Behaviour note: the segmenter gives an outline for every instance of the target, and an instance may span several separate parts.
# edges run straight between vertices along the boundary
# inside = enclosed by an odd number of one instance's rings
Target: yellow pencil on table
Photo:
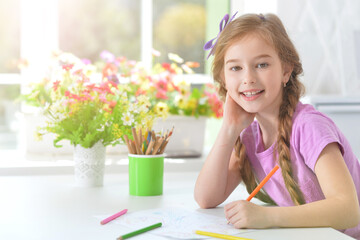
[[[217,233],[208,232],[204,231],[196,230],[195,233],[200,235],[212,237],[217,238],[228,240],[254,240],[252,239],[241,237],[230,235],[221,234]]]

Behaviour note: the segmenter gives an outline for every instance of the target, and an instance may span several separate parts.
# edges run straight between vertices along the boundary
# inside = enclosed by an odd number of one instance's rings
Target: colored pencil
[[[141,145],[141,141],[140,140],[142,139],[139,139],[135,128],[132,128],[132,132],[135,144],[135,146],[137,154],[142,154],[141,146],[139,145]]]
[[[151,132],[149,131],[147,131],[147,144],[149,144],[151,140]]]
[[[254,239],[245,238],[236,236],[221,234],[209,232],[202,231],[196,230],[195,233],[201,235],[217,238],[229,240],[252,240]]]
[[[127,135],[124,135],[125,142],[127,146],[129,153],[133,153],[131,147],[131,143],[130,145],[129,139]]]
[[[100,223],[103,225],[119,217],[124,214],[129,210],[125,209],[121,211],[101,221]]]
[[[147,149],[145,155],[150,155],[152,151],[153,145],[154,147],[155,140],[153,139],[151,139]]]
[[[260,183],[249,196],[246,200],[249,201],[256,195],[265,184],[271,177],[279,168],[279,167],[277,164],[271,171]]]
[[[162,144],[164,140],[163,136],[162,138],[161,136],[156,142],[153,149],[152,155],[154,155],[158,154],[158,149],[159,151],[160,147]]]
[[[134,141],[129,139],[130,146],[132,151],[132,154],[137,154],[136,147],[135,146],[135,142]]]
[[[137,230],[121,236],[116,239],[118,240],[123,240],[140,234],[154,229],[162,226],[162,225],[161,221],[160,223],[157,223],[141,229]]]
[[[168,129],[164,135],[160,132],[158,136],[155,134],[154,130],[147,130],[143,136],[142,130],[137,131],[133,126],[131,130],[134,140],[131,140],[128,135],[124,135],[124,139],[127,146],[130,154],[145,155],[152,155],[163,154],[172,134],[173,134],[174,126],[173,126],[170,132]]]

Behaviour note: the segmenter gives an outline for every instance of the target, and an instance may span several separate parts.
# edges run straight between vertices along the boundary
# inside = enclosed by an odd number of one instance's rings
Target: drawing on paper
[[[138,228],[153,224],[158,222],[162,222],[162,227],[152,231],[151,233],[163,236],[182,239],[201,239],[206,237],[195,234],[195,230],[200,230],[232,235],[248,231],[250,230],[243,230],[235,229],[232,225],[228,224],[225,218],[202,213],[195,210],[191,210],[175,207],[162,208],[146,210],[134,212],[129,211],[127,214],[116,220],[114,222],[130,228]]]

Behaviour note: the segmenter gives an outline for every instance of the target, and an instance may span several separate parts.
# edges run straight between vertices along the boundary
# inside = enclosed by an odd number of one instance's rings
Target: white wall
[[[347,96],[352,95],[360,96],[360,14],[360,1],[355,0],[278,0],[277,7],[278,15],[283,21],[289,34],[297,48],[303,63],[304,72],[303,81],[307,88],[307,95],[313,95],[326,94]]]
[[[356,0],[231,0],[231,12],[239,11],[239,15],[245,13],[274,13],[278,15],[283,22],[300,55],[303,64],[304,74],[302,79],[305,84],[308,95],[331,95],[354,96],[360,96],[360,1]]]

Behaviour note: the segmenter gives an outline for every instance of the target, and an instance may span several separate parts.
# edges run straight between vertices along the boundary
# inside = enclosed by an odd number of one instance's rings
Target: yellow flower
[[[80,110],[81,107],[79,103],[75,104],[73,104],[69,105],[70,113],[73,114]]]
[[[186,102],[184,97],[182,96],[184,95],[177,95],[175,98],[175,103],[178,107],[183,109],[186,108]]]
[[[182,68],[178,67],[178,65],[174,63],[171,64],[171,69],[175,69],[174,70],[176,74],[180,74],[180,76],[183,72]]]
[[[139,95],[141,96],[137,97],[138,103],[139,104],[143,106],[144,106],[148,107],[151,106],[149,99],[150,98],[144,95]]]
[[[122,92],[120,96],[120,100],[126,102],[127,102],[128,99],[127,92]]]
[[[113,135],[117,138],[121,138],[123,134],[122,130],[120,129],[118,124],[113,124]]]
[[[155,113],[159,115],[161,117],[165,119],[166,118],[167,118],[169,110],[169,108],[167,104],[163,102],[158,102],[155,107]]]
[[[181,81],[180,81],[178,85],[180,89],[180,93],[183,95],[187,95],[191,90],[191,88],[190,84],[183,80]]]
[[[39,133],[40,132],[35,132],[34,135],[35,140],[38,141],[42,141],[43,137],[43,134]]]
[[[196,109],[197,105],[197,103],[196,99],[190,99],[187,103],[187,108],[190,109]]]
[[[109,119],[110,117],[110,113],[105,111],[104,113],[104,117],[105,119]]]

